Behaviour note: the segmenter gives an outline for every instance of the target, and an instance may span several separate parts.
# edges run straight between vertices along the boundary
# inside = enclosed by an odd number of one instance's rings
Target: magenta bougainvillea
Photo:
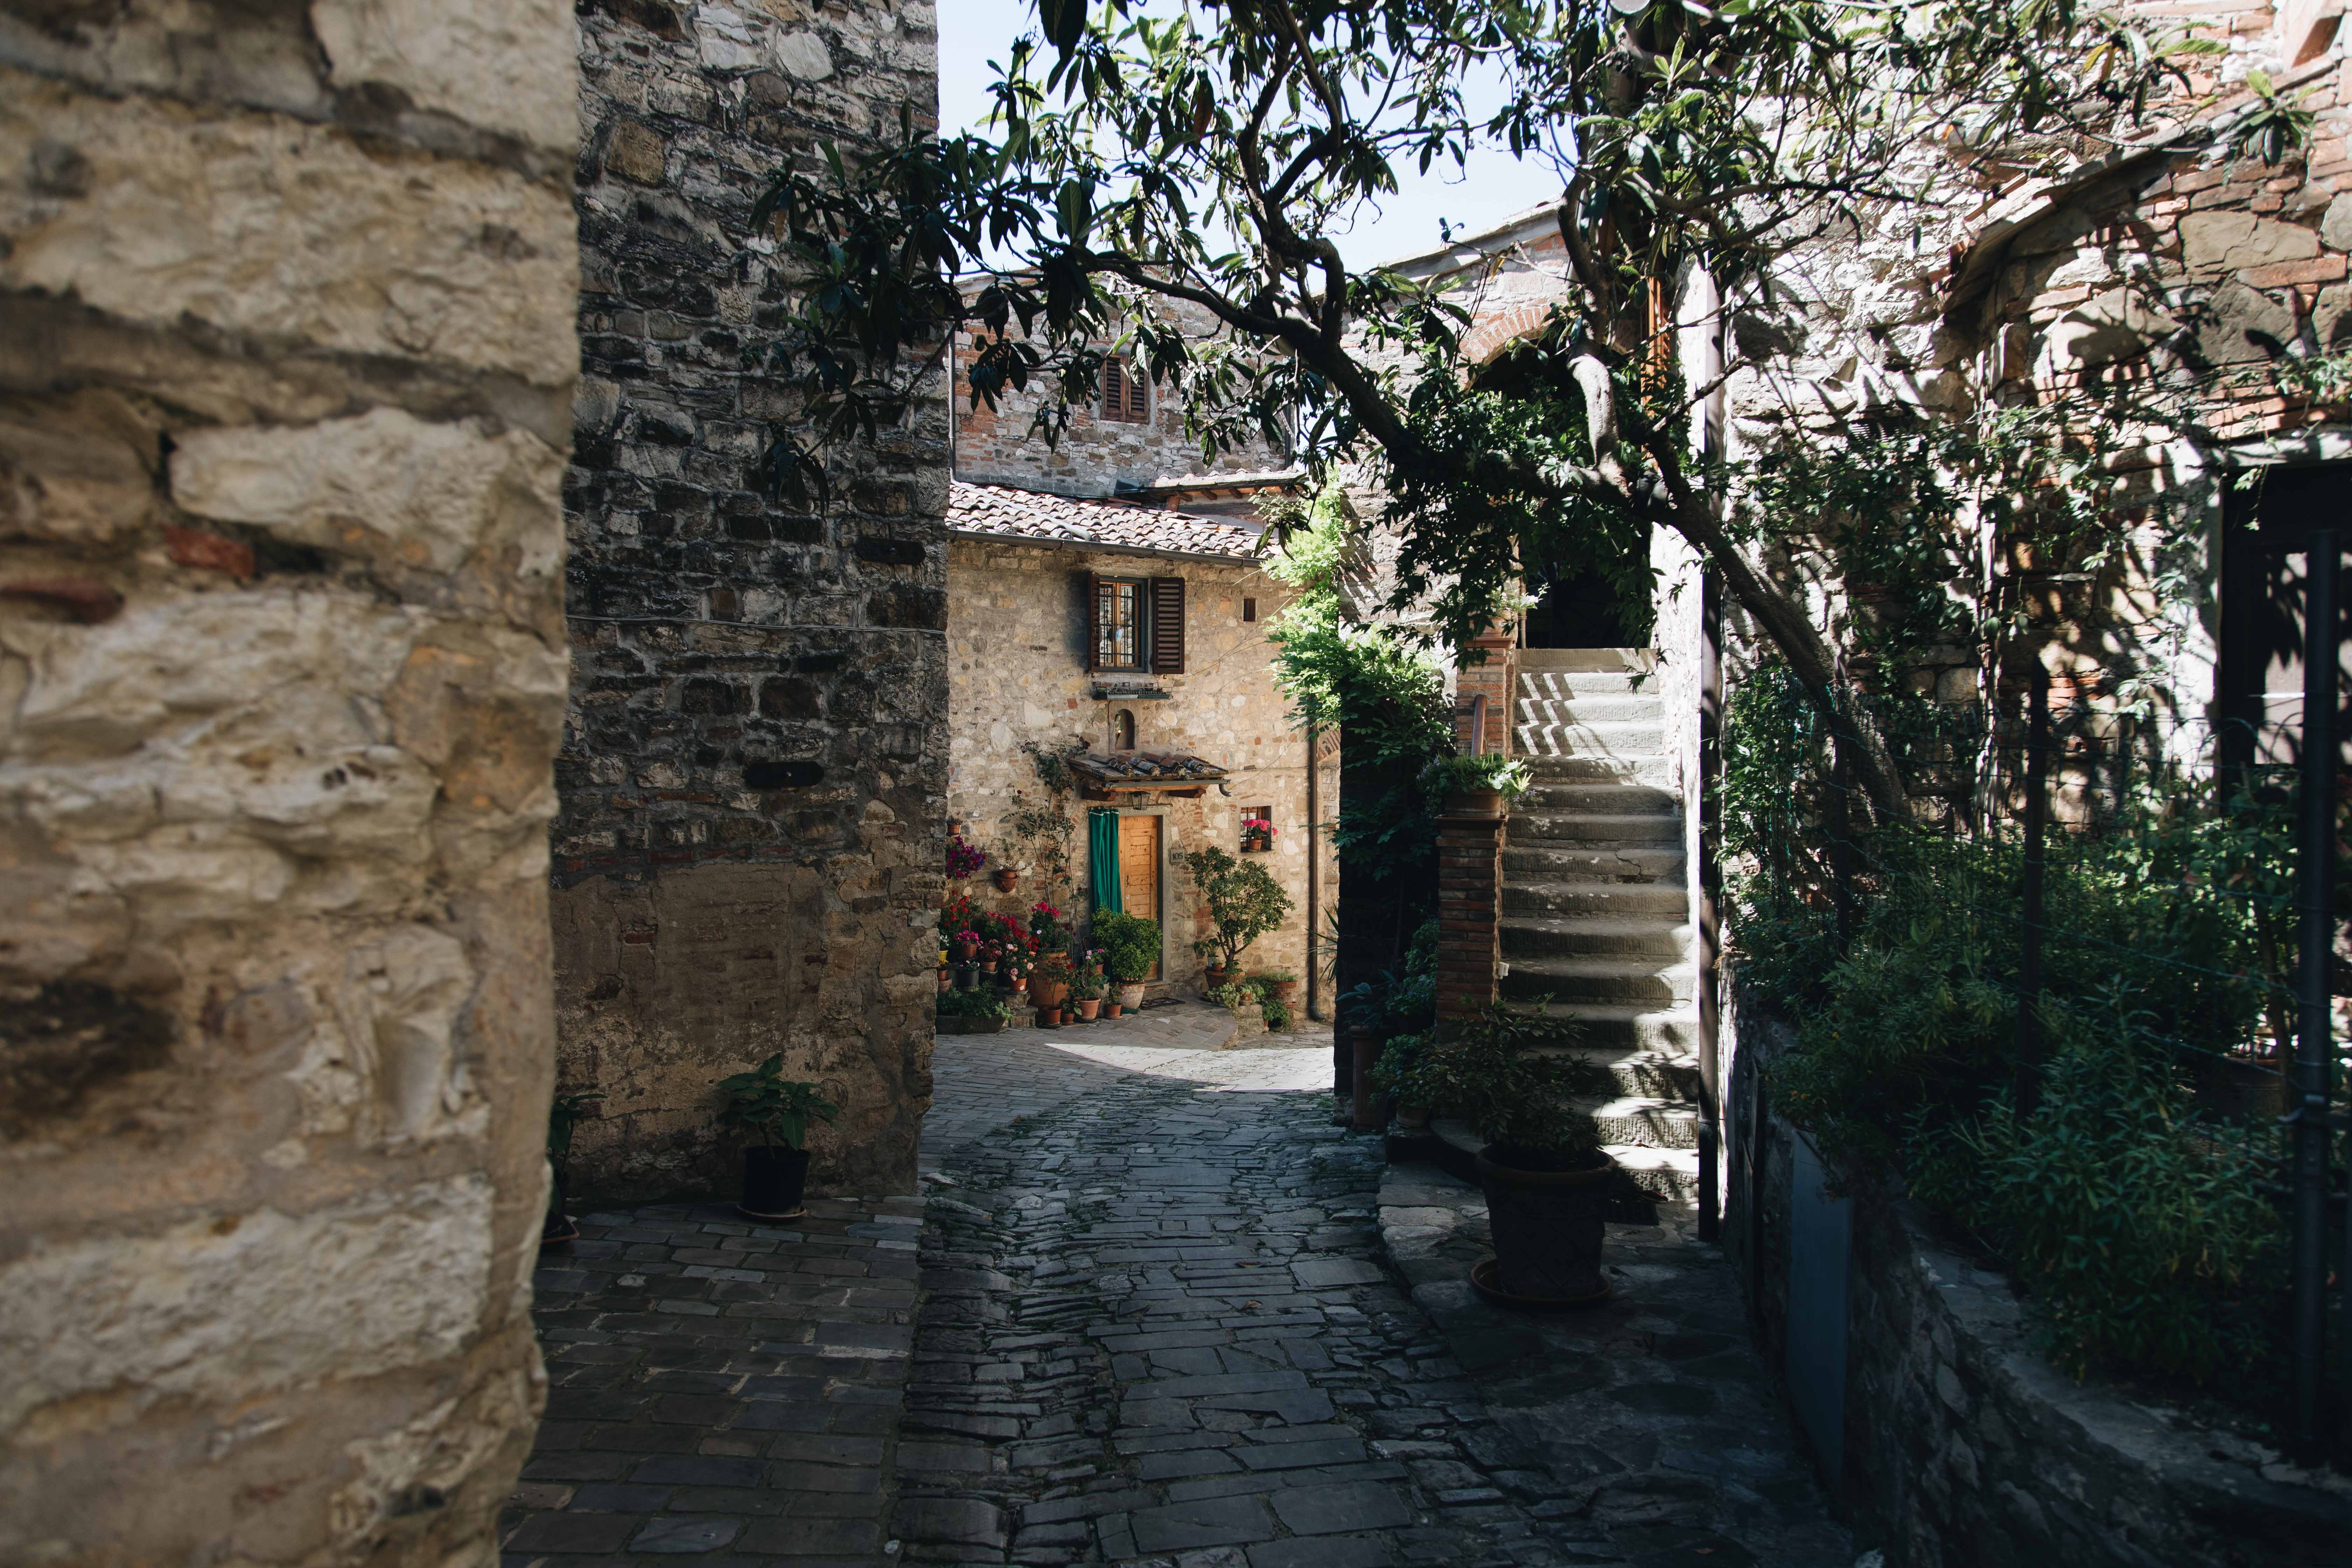
[[[951,835],[947,847],[946,872],[950,879],[965,879],[977,872],[986,862],[987,857],[983,851],[964,842],[959,835]]]

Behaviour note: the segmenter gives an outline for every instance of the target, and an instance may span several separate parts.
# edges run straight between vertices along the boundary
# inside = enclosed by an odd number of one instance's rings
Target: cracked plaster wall
[[[493,1563],[493,1522],[524,1456],[542,1394],[527,1285],[547,1190],[541,1138],[552,1063],[545,841],[562,690],[560,487],[575,374],[574,40],[569,8],[527,0],[130,4],[16,9],[0,18],[0,1161],[11,1203],[0,1225],[0,1561],[97,1564]]]
[[[562,1087],[605,1094],[577,1131],[570,1175],[574,1191],[613,1200],[734,1192],[740,1162],[717,1126],[715,1080],[781,1053],[789,1077],[821,1081],[844,1110],[839,1124],[814,1129],[814,1191],[911,1191],[917,1135],[929,1096],[931,931],[944,874],[947,421],[942,385],[906,426],[832,458],[832,504],[819,514],[770,501],[753,470],[773,425],[794,416],[787,389],[746,365],[745,352],[788,306],[787,279],[749,216],[772,171],[832,140],[854,149],[936,121],[936,37],[924,0],[815,6],[791,0],[673,7],[657,0],[599,0],[581,9],[579,215],[583,377],[566,496],[573,684],[559,773],[554,909]]]

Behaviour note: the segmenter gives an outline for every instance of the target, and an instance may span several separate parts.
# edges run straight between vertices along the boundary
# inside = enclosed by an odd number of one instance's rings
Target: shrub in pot
[[[841,1107],[821,1096],[818,1084],[786,1080],[782,1076],[782,1055],[771,1056],[756,1069],[720,1079],[722,1124],[760,1141],[745,1146],[743,1196],[738,1207],[748,1218],[774,1219],[800,1217],[805,1212],[801,1204],[809,1160],[805,1141],[812,1115],[832,1124]]]
[[[1226,984],[1238,974],[1241,954],[1260,937],[1277,927],[1292,908],[1292,900],[1262,865],[1243,859],[1213,847],[1187,853],[1184,863],[1207,902],[1213,934],[1194,943],[1194,952],[1205,961],[1211,986]]]
[[[1116,911],[1097,911],[1093,919],[1093,935],[1100,949],[1107,975],[1118,989],[1118,1005],[1131,1010],[1140,1005],[1145,980],[1159,960],[1161,944],[1160,926],[1156,921]]]
[[[586,1114],[588,1106],[605,1098],[602,1093],[587,1092],[555,1096],[551,1105],[546,1150],[551,1174],[549,1208],[543,1224],[541,1245],[577,1239],[579,1232],[572,1217],[565,1212],[568,1194],[568,1156],[577,1121]]]
[[[1552,1303],[1601,1300],[1609,1289],[1601,1268],[1606,1209],[1617,1166],[1601,1147],[1600,1127],[1574,1100],[1607,1089],[1607,1074],[1581,1056],[1550,1054],[1539,1048],[1570,1043],[1559,1019],[1493,1006],[1476,1019],[1444,1024],[1397,1076],[1395,1093],[1419,1105],[1461,1116],[1486,1142],[1477,1158],[1496,1247],[1493,1288],[1509,1297]]]
[[[1068,996],[1075,972],[1070,960],[1066,954],[1057,951],[1040,954],[1032,974],[1030,992],[1032,999],[1040,1008],[1059,1009]]]

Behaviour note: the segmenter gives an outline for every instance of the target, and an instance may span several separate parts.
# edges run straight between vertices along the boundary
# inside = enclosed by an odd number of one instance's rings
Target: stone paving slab
[[[911,1198],[811,1199],[805,1220],[754,1225],[726,1205],[660,1205],[580,1216],[581,1239],[541,1250],[534,1313],[551,1384],[545,1418],[501,1527],[506,1568],[697,1559],[707,1563],[873,1564],[886,1561],[886,1483],[910,1363],[921,1202]]]
[[[1573,1314],[1522,1314],[1487,1305],[1466,1282],[1470,1265],[1493,1250],[1481,1189],[1423,1163],[1388,1167],[1377,1197],[1383,1252],[1436,1328],[1465,1380],[1507,1436],[1541,1469],[1553,1503],[1595,1524],[1620,1557],[1586,1560],[1826,1568],[1855,1563],[1854,1544],[1832,1510],[1765,1363],[1751,1345],[1738,1285],[1718,1247],[1697,1242],[1695,1207],[1659,1204],[1657,1225],[1609,1224],[1604,1266],[1615,1291],[1608,1303]]]

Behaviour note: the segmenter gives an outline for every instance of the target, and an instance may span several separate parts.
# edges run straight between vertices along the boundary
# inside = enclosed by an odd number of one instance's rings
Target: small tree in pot
[[[1213,847],[1188,853],[1184,862],[1207,902],[1213,933],[1194,944],[1196,953],[1205,960],[1212,986],[1238,976],[1241,954],[1258,938],[1277,928],[1293,906],[1289,896],[1262,865],[1242,859]]]
[[[796,1218],[805,1214],[802,1202],[809,1160],[805,1139],[812,1115],[832,1124],[841,1107],[821,1096],[818,1084],[782,1079],[781,1054],[769,1057],[756,1070],[724,1078],[717,1085],[726,1098],[721,1110],[721,1124],[745,1131],[759,1142],[745,1146],[743,1196],[738,1209],[748,1217],[765,1219]]]
[[[1396,1078],[1399,1097],[1464,1118],[1486,1142],[1477,1160],[1497,1253],[1488,1279],[1474,1268],[1472,1281],[1489,1292],[1533,1303],[1558,1305],[1602,1300],[1610,1289],[1601,1268],[1605,1214],[1618,1168],[1601,1147],[1599,1125],[1574,1100],[1606,1091],[1606,1072],[1582,1057],[1543,1050],[1569,1042],[1558,1019],[1495,1006],[1476,1019],[1447,1021]]]

